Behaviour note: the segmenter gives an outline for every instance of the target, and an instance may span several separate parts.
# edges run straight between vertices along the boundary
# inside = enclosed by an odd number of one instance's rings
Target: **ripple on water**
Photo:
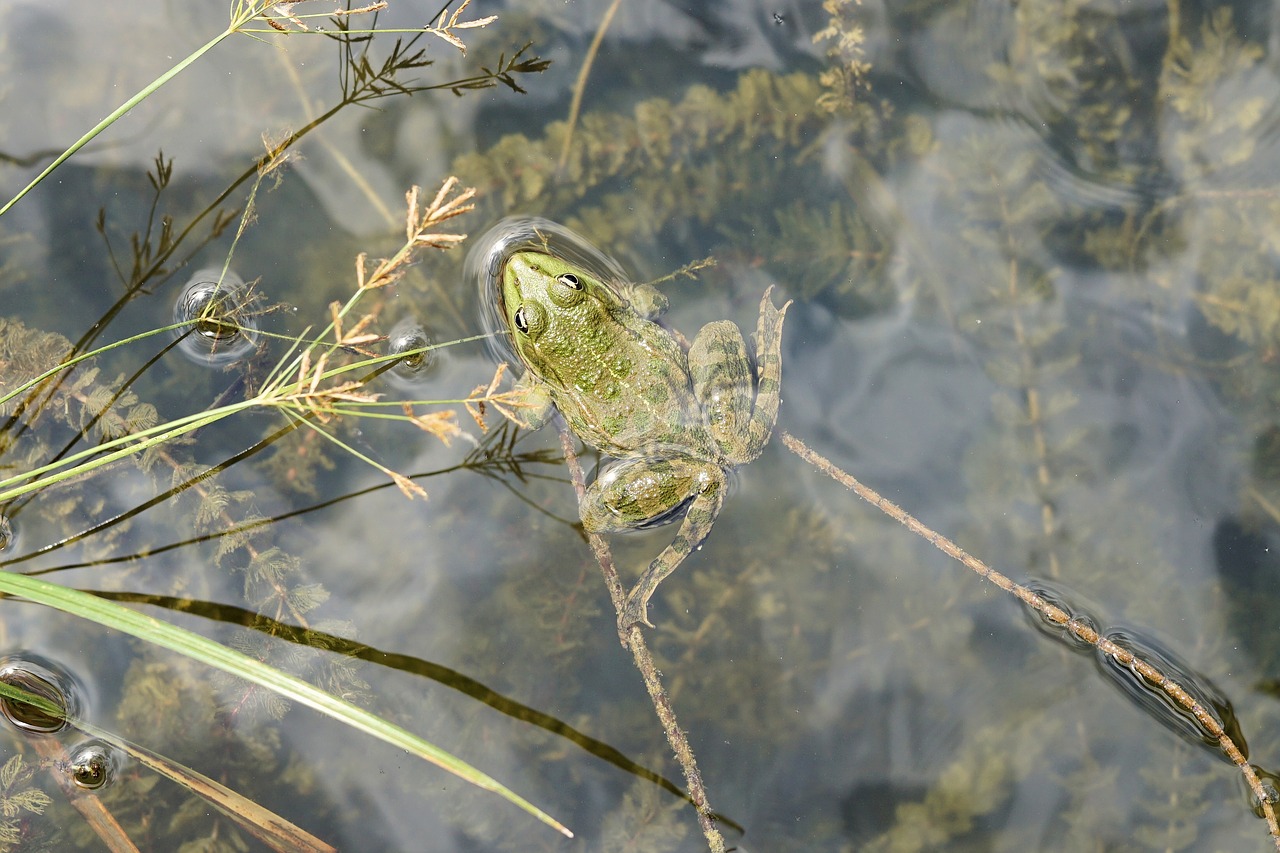
[[[534,251],[552,255],[577,265],[604,283],[626,282],[628,278],[620,264],[600,251],[581,235],[561,225],[539,217],[520,216],[503,219],[477,240],[467,257],[464,266],[465,280],[472,282],[478,287],[481,325],[490,336],[487,344],[495,360],[518,364],[518,359],[509,342],[503,306],[501,279],[506,263],[515,254],[522,251]]]
[[[78,787],[88,790],[98,790],[110,784],[117,776],[124,757],[119,750],[98,739],[91,739],[75,745],[69,752],[68,771],[74,784]]]
[[[1101,633],[1100,622],[1096,615],[1098,608],[1062,585],[1048,581],[1034,579],[1023,584],[1047,603],[1057,607],[1069,615],[1070,621],[1063,625],[1050,619],[1041,612],[1028,607],[1026,613],[1033,626],[1048,636],[1064,643],[1075,651],[1086,653],[1094,651],[1095,645],[1081,635],[1080,626]]]
[[[50,734],[66,729],[69,720],[80,717],[84,692],[83,688],[71,673],[62,665],[34,653],[22,651],[0,658],[0,682],[25,691],[44,701],[41,707],[6,696],[0,696],[0,713],[16,728],[32,734]]]
[[[438,350],[415,351],[431,346],[436,342],[422,324],[412,317],[405,317],[395,324],[388,336],[387,352],[390,356],[408,353],[383,375],[392,386],[403,392],[410,393],[420,390],[438,373],[443,353]]]
[[[254,300],[252,290],[234,271],[217,268],[205,268],[196,272],[181,290],[174,306],[174,323],[194,322],[194,330],[176,329],[180,351],[197,364],[221,367],[237,362],[253,352],[258,344],[259,332],[252,308]]]
[[[1111,628],[1104,637],[1150,664],[1183,688],[1225,731],[1244,755],[1248,755],[1247,747],[1232,705],[1224,693],[1208,678],[1195,670],[1184,660],[1149,634],[1135,628]],[[1167,728],[1192,743],[1204,746],[1224,760],[1231,761],[1222,750],[1218,738],[1192,713],[1180,705],[1160,686],[1147,680],[1132,664],[1126,665],[1111,655],[1098,651],[1095,658],[1100,671],[1128,698]]]
[[[1123,695],[1164,726],[1190,742],[1207,748],[1218,757],[1230,762],[1216,735],[1192,712],[1181,705],[1158,684],[1147,679],[1139,670],[1136,661],[1126,664],[1085,638],[1089,631],[1134,655],[1180,686],[1229,736],[1244,756],[1248,755],[1246,744],[1230,700],[1209,678],[1194,669],[1178,655],[1146,631],[1130,627],[1103,627],[1099,608],[1059,583],[1035,579],[1023,584],[1047,603],[1066,612],[1072,621],[1061,625],[1032,608],[1027,608],[1028,617],[1038,630],[1078,652],[1092,652],[1099,670]]]

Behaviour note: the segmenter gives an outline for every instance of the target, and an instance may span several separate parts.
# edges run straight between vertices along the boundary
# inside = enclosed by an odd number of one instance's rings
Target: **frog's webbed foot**
[[[637,585],[629,594],[618,616],[618,629],[621,635],[625,636],[633,626],[642,625],[649,627],[655,627],[647,618],[648,600],[653,590],[646,592]]]

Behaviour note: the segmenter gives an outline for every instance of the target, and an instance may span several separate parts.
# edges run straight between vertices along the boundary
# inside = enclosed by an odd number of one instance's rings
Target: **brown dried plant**
[[[421,354],[430,348],[377,356],[365,347],[384,339],[370,330],[375,316],[367,313],[348,326],[362,296],[396,282],[423,248],[448,249],[460,244],[467,236],[441,227],[450,220],[473,209],[474,188],[458,191],[458,180],[450,176],[425,208],[419,204],[420,189],[415,186],[407,194],[406,241],[394,255],[371,266],[367,255],[361,252],[356,262],[356,290],[345,304],[332,303],[329,323],[318,335],[298,337],[253,397],[135,431],[38,468],[0,480],[0,500],[10,500],[82,474],[122,458],[145,452],[231,415],[254,408],[273,408],[386,474],[408,497],[426,497],[424,489],[337,438],[327,427],[346,415],[406,420],[447,443],[461,433],[453,411],[413,412],[414,406],[462,403],[482,427],[484,406],[491,405],[504,412],[517,403],[516,392],[497,392],[500,370],[488,387],[477,388],[465,399],[410,402],[382,401],[378,394],[366,390],[366,384],[385,364]],[[234,318],[218,318],[218,322],[235,323]],[[247,205],[244,216],[252,216],[252,205]],[[22,393],[19,387],[9,397]]]
[[[307,24],[308,19],[332,20],[348,33],[362,32],[345,27],[344,20],[353,16],[382,11],[388,7],[388,3],[382,0],[354,9],[337,8],[319,12],[295,13],[294,9],[314,0],[289,0],[289,2],[267,2],[259,16],[272,30],[261,30],[245,28],[241,32],[254,33],[304,33],[327,32],[323,26]],[[412,29],[396,29],[380,28],[378,32],[387,33],[405,32],[412,33],[426,33],[437,37],[466,54],[466,45],[455,31],[485,27],[497,20],[496,14],[470,20],[460,20],[472,0],[464,0],[459,7],[450,14],[446,6],[432,23],[424,27]]]
[[[487,408],[491,407],[516,426],[524,426],[525,422],[516,414],[515,410],[533,405],[526,399],[530,389],[520,386],[504,391],[497,390],[507,369],[507,363],[499,363],[489,384],[479,384],[463,402],[469,413],[483,432],[489,431],[486,420]]]
[[[364,390],[367,378],[344,378],[356,371],[414,354],[418,351],[380,357],[364,348],[385,338],[369,330],[377,320],[375,314],[364,314],[348,329],[345,324],[363,295],[396,283],[413,262],[418,252],[425,248],[448,250],[464,241],[467,235],[441,229],[444,223],[473,209],[474,187],[457,192],[458,178],[449,176],[426,207],[420,207],[420,187],[414,186],[406,194],[405,242],[392,257],[379,260],[372,266],[366,252],[356,257],[356,291],[345,305],[335,301],[330,306],[330,323],[312,343],[299,351],[289,364],[279,366],[263,392],[264,404],[275,406],[390,477],[407,497],[426,497],[426,491],[406,477],[363,455],[321,427],[344,415],[370,415],[370,410],[383,406],[381,395]],[[401,417],[447,444],[461,432],[453,410],[416,414],[413,402],[395,402],[402,414],[378,413],[377,417]],[[478,397],[474,391],[466,404],[469,410],[494,396],[492,385],[488,396]],[[335,365],[338,354],[355,353],[362,359]],[[283,382],[285,376],[296,377],[290,382]]]

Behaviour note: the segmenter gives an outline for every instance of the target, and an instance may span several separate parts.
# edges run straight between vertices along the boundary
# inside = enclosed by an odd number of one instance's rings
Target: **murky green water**
[[[355,290],[355,256],[387,257],[403,243],[404,191],[455,175],[478,190],[477,210],[451,224],[475,237],[506,215],[542,215],[578,230],[642,281],[714,255],[699,280],[669,282],[670,323],[691,337],[703,323],[729,317],[749,332],[766,286],[794,299],[784,334],[784,428],[972,553],[1160,664],[1244,741],[1259,768],[1280,769],[1277,576],[1280,571],[1280,337],[1277,24],[1268,4],[952,3],[622,4],[595,56],[567,159],[560,165],[575,80],[609,3],[481,3],[463,17],[500,16],[487,28],[460,31],[468,55],[429,35],[416,44],[434,64],[402,71],[399,86],[448,84],[539,56],[551,66],[481,91],[422,91],[328,112],[365,82],[331,39],[301,35],[230,38],[145,101],[0,218],[0,390],[51,365],[76,341],[99,346],[169,323],[188,281],[225,263],[253,289],[261,347],[228,365],[151,337],[82,365],[39,410],[4,408],[0,480],[103,438],[254,394],[289,344]],[[407,422],[344,418],[319,425],[350,448],[419,482],[430,498],[410,501],[379,471],[305,427],[245,454],[286,424],[277,413],[251,412],[203,429],[191,440],[12,502],[5,568],[96,591],[234,646],[374,710],[489,772],[576,831],[570,842],[503,802],[396,750],[171,654],[17,599],[0,602],[0,651],[65,667],[86,720],[212,777],[343,850],[695,850],[707,848],[639,676],[616,638],[612,605],[584,539],[554,431],[483,433],[456,403],[464,433],[449,446]],[[1235,767],[1139,679],[1077,644],[1047,638],[1014,600],[810,468],[777,441],[743,470],[708,542],[658,589],[647,634],[730,845],[740,850],[1264,850],[1273,846]],[[8,3],[0,33],[0,204],[103,115],[226,26],[220,4],[18,2]],[[142,851],[261,849],[258,842],[183,787],[125,760],[100,802]],[[363,303],[380,335],[414,323],[438,343],[480,332],[476,286],[461,274],[466,247],[425,254],[396,286]],[[52,800],[44,813],[4,806],[0,847],[100,850],[101,836],[43,768],[29,775],[0,772],[0,806],[38,788]],[[447,347],[424,372],[373,380],[386,399],[461,399],[494,374],[484,343]],[[257,190],[255,218],[235,240],[264,142],[302,131],[285,166]],[[81,739],[4,730],[0,764],[19,755],[28,769]],[[611,540],[627,583],[673,538],[668,527]],[[439,7],[393,0],[379,28],[422,26]],[[398,36],[382,33],[368,47],[375,74]],[[173,173],[157,194],[157,152]]]

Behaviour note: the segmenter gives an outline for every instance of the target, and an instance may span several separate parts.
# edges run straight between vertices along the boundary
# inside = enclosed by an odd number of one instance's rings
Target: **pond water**
[[[484,770],[574,830],[570,841],[503,801],[397,749],[165,649],[16,598],[0,600],[0,656],[54,675],[101,737],[7,726],[0,748],[0,849],[101,849],[106,830],[59,787],[70,766],[107,781],[91,795],[141,851],[267,849],[251,832],[142,760],[109,753],[113,735],[200,772],[344,851],[700,850],[708,848],[640,676],[618,641],[610,595],[583,535],[555,429],[517,433],[486,403],[484,433],[461,402],[496,369],[482,333],[478,286],[462,270],[467,247],[503,216],[542,216],[576,230],[640,283],[714,256],[715,265],[660,285],[672,303],[663,321],[691,338],[704,323],[729,318],[750,334],[766,287],[793,301],[785,324],[779,425],[967,550],[1174,676],[1267,773],[1280,770],[1280,352],[1280,22],[1271,3],[1052,2],[676,2],[473,2],[459,20],[498,15],[487,27],[455,30],[467,53],[431,33],[395,53],[440,7],[391,0],[369,42],[272,31],[229,37],[129,112],[0,216],[0,397],[65,356],[172,324],[176,307],[217,299],[198,280],[246,283],[234,302],[257,330],[233,342],[208,323],[176,346],[170,333],[141,338],[69,370],[43,402],[0,407],[0,480],[111,437],[253,397],[298,337],[319,332],[356,289],[356,257],[390,258],[404,242],[405,191],[418,184],[427,202],[449,174],[477,190],[474,210],[440,227],[471,238],[451,250],[424,249],[393,286],[366,295],[343,324],[362,333],[451,344],[372,379],[367,389],[422,415],[453,409],[462,432],[448,443],[407,420],[325,416],[294,430],[279,410],[251,408],[153,450],[5,503],[0,538],[3,568],[90,591],[222,642],[368,708]],[[1139,676],[1068,636],[789,452],[776,435],[761,457],[743,468],[709,538],[655,593],[645,634],[733,850],[1264,850],[1275,846],[1238,770],[1199,725]],[[0,39],[0,204],[14,196],[71,141],[227,26],[220,4],[9,0]],[[675,537],[669,526],[609,539],[626,585]],[[255,184],[255,163],[284,139],[287,161]],[[371,462],[414,479],[428,497],[409,499]],[[280,13],[329,13],[333,7],[301,2]]]

